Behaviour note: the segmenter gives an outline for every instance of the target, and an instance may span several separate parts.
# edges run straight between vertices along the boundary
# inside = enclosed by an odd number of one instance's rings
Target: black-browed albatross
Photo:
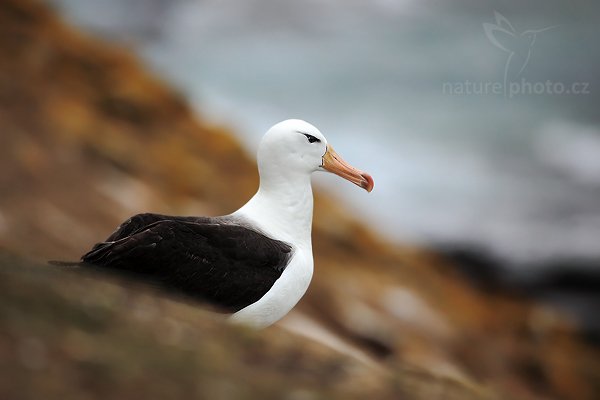
[[[216,217],[185,217],[154,214],[138,214],[127,220],[103,242],[97,244],[81,258],[80,264],[109,269],[113,271],[140,274],[144,279],[213,304],[232,313],[231,320],[258,328],[270,325],[282,318],[294,307],[308,288],[313,272],[313,261],[311,235],[313,200],[310,177],[313,172],[325,170],[336,174],[371,192],[374,184],[371,176],[352,167],[341,159],[316,127],[302,120],[291,119],[278,123],[267,131],[260,143],[257,155],[260,183],[257,193],[243,206],[232,214]]]

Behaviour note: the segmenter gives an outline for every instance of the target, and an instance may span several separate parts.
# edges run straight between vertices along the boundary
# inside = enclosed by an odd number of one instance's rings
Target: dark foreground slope
[[[494,399],[490,391],[469,383],[432,375],[425,371],[399,364],[394,371],[386,371],[341,354],[310,340],[306,340],[277,327],[260,332],[238,329],[193,305],[170,299],[141,287],[132,287],[126,283],[57,270],[3,254],[0,258],[0,358],[3,372],[0,376],[0,397],[4,399],[190,399],[194,398],[221,399],[354,399],[374,398],[433,399],[443,390],[444,399]]]
[[[392,247],[349,216],[329,198],[319,195],[316,202],[314,238],[316,270],[311,288],[295,310],[278,325],[258,333],[237,330],[221,323],[192,305],[183,304],[130,285],[120,286],[43,267],[28,267],[4,258],[0,282],[1,398],[19,398],[19,393],[31,393],[23,398],[48,398],[87,393],[89,398],[137,397],[138,391],[164,398],[189,398],[189,393],[225,393],[243,388],[251,395],[288,393],[293,398],[328,398],[371,393],[386,398],[489,398],[495,392],[501,398],[547,398],[592,399],[599,396],[600,369],[598,351],[579,340],[576,326],[556,312],[521,300],[474,289],[454,273],[447,260],[423,250]],[[147,73],[127,52],[84,37],[59,21],[47,8],[29,0],[2,0],[0,8],[0,247],[37,260],[75,259],[131,214],[146,211],[166,213],[219,215],[233,211],[252,195],[257,183],[255,162],[224,129],[208,125],[190,111],[184,100]]]

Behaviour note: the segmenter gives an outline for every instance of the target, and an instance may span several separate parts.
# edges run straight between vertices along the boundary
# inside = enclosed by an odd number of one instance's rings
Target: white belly
[[[264,296],[256,302],[242,309],[231,316],[230,321],[251,326],[255,328],[263,328],[272,324],[285,316],[298,302],[306,291],[310,283],[313,272],[313,261],[312,252],[303,251],[296,248],[293,257],[281,276]]]

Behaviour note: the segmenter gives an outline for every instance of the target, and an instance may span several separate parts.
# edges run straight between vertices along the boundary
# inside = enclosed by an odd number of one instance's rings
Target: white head
[[[322,133],[314,126],[302,120],[294,119],[289,119],[276,124],[267,131],[259,145],[258,154],[258,163],[261,180],[278,180],[282,179],[289,180],[299,177],[309,177],[312,172],[325,170],[336,174],[365,189],[370,192],[373,187],[373,180],[371,176],[350,166],[335,152]]]

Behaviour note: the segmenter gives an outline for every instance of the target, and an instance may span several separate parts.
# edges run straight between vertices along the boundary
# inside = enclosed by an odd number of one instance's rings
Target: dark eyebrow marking
[[[301,131],[296,131],[296,132],[305,136],[306,136],[310,144],[315,142],[320,143],[321,141],[321,140],[312,135],[309,134]]]

